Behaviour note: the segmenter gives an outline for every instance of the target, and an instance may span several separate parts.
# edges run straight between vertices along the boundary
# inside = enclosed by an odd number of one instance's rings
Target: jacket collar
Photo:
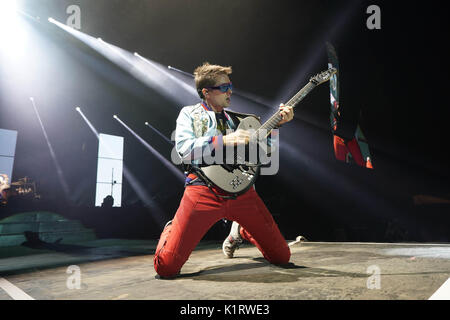
[[[203,108],[207,111],[209,111],[213,112],[215,111],[211,109],[213,108],[210,108],[204,100],[202,100],[201,104]],[[230,118],[226,111],[225,110],[224,108],[223,111],[228,121],[229,119],[230,121]]]
[[[207,111],[213,111],[207,104],[203,99],[201,103],[201,104],[203,108]]]

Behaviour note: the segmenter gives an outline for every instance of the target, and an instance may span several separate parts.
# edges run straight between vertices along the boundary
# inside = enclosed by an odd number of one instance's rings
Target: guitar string
[[[310,82],[304,87],[286,103],[284,104],[286,105],[295,107],[316,85],[311,82]],[[264,130],[271,131],[282,118],[280,114],[280,111],[278,111],[262,125],[258,131],[260,130]]]

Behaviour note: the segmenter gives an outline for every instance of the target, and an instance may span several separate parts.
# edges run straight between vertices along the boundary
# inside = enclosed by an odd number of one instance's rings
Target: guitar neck
[[[304,99],[307,94],[317,86],[317,84],[312,81],[310,81],[295,95],[287,102],[284,104],[287,106],[296,107],[300,101]],[[278,123],[282,120],[282,118],[280,114],[279,110],[261,126],[258,131],[262,131],[266,133],[268,133],[276,127]]]

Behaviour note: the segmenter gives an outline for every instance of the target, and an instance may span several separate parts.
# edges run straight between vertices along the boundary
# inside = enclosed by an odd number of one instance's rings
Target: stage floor
[[[222,254],[220,242],[201,242],[181,271],[181,275],[171,281],[157,278],[153,266],[153,256],[157,241],[123,240],[103,239],[75,245],[51,244],[38,245],[34,248],[24,247],[0,247],[0,299],[73,300],[168,299],[181,300],[315,300],[319,299],[346,300],[354,299],[377,300],[408,300],[412,299],[427,300],[438,291],[441,295],[449,282],[450,272],[450,244],[423,244],[308,242],[298,243],[291,246],[292,257],[288,266],[275,266],[267,263],[255,247],[247,243],[237,251],[234,259],[228,259]],[[75,288],[80,282],[80,289]]]

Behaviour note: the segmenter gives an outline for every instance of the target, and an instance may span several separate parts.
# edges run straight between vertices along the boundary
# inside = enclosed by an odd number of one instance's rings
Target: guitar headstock
[[[324,71],[316,75],[310,79],[310,82],[314,83],[315,85],[319,85],[325,82],[330,80],[333,75],[337,72],[337,69],[335,68],[331,68],[329,69]]]

